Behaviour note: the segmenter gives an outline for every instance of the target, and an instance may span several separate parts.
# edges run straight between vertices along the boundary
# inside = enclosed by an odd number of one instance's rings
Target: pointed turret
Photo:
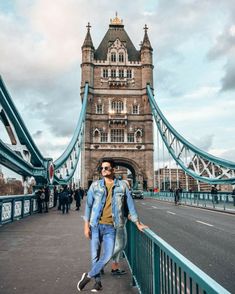
[[[149,39],[147,31],[148,29],[147,25],[145,25],[144,30],[144,36],[143,41],[141,44],[140,52],[141,54],[141,62],[143,67],[142,74],[142,86],[143,88],[146,87],[147,82],[148,83],[152,86],[153,86],[153,81],[152,77],[153,77],[152,71],[153,69],[152,58],[152,54],[153,50]]]
[[[144,49],[150,49],[148,50],[153,51],[148,35],[147,31],[148,29],[147,25],[145,23],[144,32],[145,30],[144,37],[143,41],[141,45],[141,50]]]
[[[87,33],[84,42],[82,46],[82,66],[81,64],[82,70],[82,84],[86,84],[84,83],[87,82],[89,83],[89,86],[93,86],[94,66],[94,55],[95,49],[93,45],[92,39],[90,33],[90,29],[91,27],[89,22],[87,26]]]
[[[91,27],[89,21],[87,27],[87,32],[84,42],[82,46],[82,49],[86,47],[87,48],[95,49],[94,48],[92,40],[90,33],[90,29]]]

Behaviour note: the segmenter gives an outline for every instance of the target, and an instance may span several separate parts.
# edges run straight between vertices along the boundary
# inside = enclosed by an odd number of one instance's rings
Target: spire
[[[124,27],[123,22],[123,20],[118,17],[118,13],[116,12],[115,14],[115,18],[111,19],[110,20],[110,26],[115,26]]]
[[[143,28],[145,32],[144,35],[144,37],[141,48],[142,49],[146,48],[152,51],[153,50],[149,39],[147,31],[148,29],[147,25],[145,24],[144,28]]]
[[[82,48],[86,47],[90,47],[90,48],[94,49],[94,48],[92,40],[90,33],[90,29],[91,27],[89,21],[87,26],[86,26],[87,28],[87,32],[84,42],[82,46]]]

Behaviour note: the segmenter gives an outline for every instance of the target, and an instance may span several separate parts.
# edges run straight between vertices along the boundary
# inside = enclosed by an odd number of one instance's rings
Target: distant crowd
[[[80,210],[81,202],[86,192],[85,190],[80,187],[76,188],[73,188],[69,186],[65,185],[63,186],[59,186],[61,187],[54,186],[53,193],[53,207],[58,207],[58,210],[62,212],[63,214],[65,213],[69,213],[69,211],[74,200],[76,204],[76,210]],[[49,203],[50,198],[51,194],[51,191],[48,185],[43,186],[45,187],[40,188],[36,191],[38,207],[38,213],[44,213],[42,212],[48,213]]]

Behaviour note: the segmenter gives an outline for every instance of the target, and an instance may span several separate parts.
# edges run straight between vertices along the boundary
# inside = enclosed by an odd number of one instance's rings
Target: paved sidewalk
[[[78,293],[76,286],[83,272],[88,270],[90,262],[89,242],[83,235],[83,226],[82,211],[77,212],[73,209],[67,214],[63,214],[55,209],[51,209],[49,213],[37,214],[15,222],[0,227],[0,294],[67,294]],[[110,263],[106,267],[102,282],[103,286],[102,294],[113,294],[138,293],[137,289],[131,286],[131,276],[124,258],[121,267],[126,270],[129,274],[119,277],[115,277],[110,274]],[[83,293],[89,293],[93,285],[93,280],[87,286]]]

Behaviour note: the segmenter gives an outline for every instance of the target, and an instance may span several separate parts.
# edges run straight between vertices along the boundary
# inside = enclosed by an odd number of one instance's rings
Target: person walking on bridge
[[[101,277],[100,272],[112,257],[115,243],[116,229],[125,226],[124,207],[124,202],[128,207],[131,221],[135,223],[138,229],[141,231],[147,227],[140,222],[129,190],[125,182],[114,177],[114,160],[105,158],[101,162],[100,170],[103,178],[92,183],[88,191],[84,219],[85,219],[84,230],[85,237],[91,240],[91,252],[92,266],[90,271],[84,273],[77,285],[78,291],[82,291],[87,284],[93,278],[95,279],[95,283],[91,291],[96,292],[102,290]],[[101,250],[101,246],[103,246],[103,250]]]

